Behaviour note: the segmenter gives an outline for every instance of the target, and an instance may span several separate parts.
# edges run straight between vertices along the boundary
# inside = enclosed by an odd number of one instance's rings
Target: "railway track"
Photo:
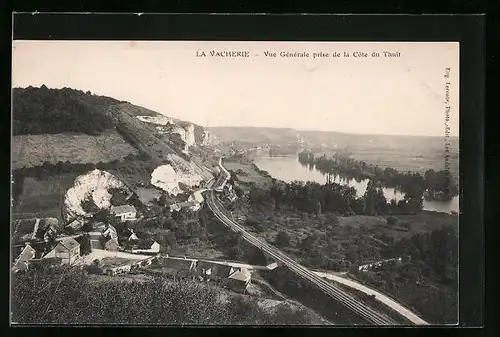
[[[215,196],[214,190],[208,191],[207,204],[214,214],[220,221],[233,230],[242,234],[242,238],[251,244],[261,249],[278,262],[282,263],[295,273],[314,284],[324,292],[369,322],[375,325],[398,325],[398,323],[391,318],[383,314],[376,311],[367,305],[361,302],[334,285],[330,283],[298,263],[273,246],[268,244],[249,233],[242,227],[229,218],[225,213],[225,209]],[[216,185],[221,182],[221,179],[217,179],[214,189],[219,186]]]

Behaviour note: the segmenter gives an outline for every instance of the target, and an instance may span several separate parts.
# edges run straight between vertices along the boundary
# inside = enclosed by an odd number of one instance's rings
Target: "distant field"
[[[155,188],[150,188],[136,187],[135,192],[138,196],[139,200],[144,204],[149,204],[153,203],[154,200],[159,198],[161,195],[161,191]]]
[[[381,234],[398,239],[418,234],[428,233],[443,226],[458,226],[457,218],[444,213],[424,212],[417,215],[395,215],[400,223],[410,223],[410,231],[399,230],[398,226],[391,228],[387,226],[387,216],[370,216],[360,215],[348,217],[337,217],[338,223],[332,222],[330,214],[324,215],[319,218],[315,215],[310,215],[298,212],[290,212],[285,213],[273,210],[266,213],[261,209],[246,209],[247,214],[242,214],[240,210],[234,210],[233,215],[237,218],[243,215],[249,216],[262,225],[262,229],[258,231],[245,223],[240,224],[272,244],[278,232],[283,231],[288,234],[292,243],[296,247],[285,247],[286,251],[300,259],[307,260],[307,254],[297,245],[309,235],[316,235],[320,238],[316,247],[323,249],[325,254],[331,254],[337,256],[341,259],[348,258],[349,248],[364,250],[369,249],[377,250],[380,242],[376,237]],[[325,229],[331,224],[332,228],[328,233]],[[358,262],[366,263],[362,257]],[[372,251],[366,256],[374,256]]]
[[[428,169],[443,170],[445,166],[445,161],[443,151],[433,151],[422,155],[422,157],[416,157],[412,154],[408,154],[401,151],[394,150],[390,151],[372,151],[356,151],[351,155],[354,159],[361,160],[383,167],[392,167],[400,171],[413,171],[423,173]],[[449,164],[450,170],[454,177],[458,177],[458,157],[452,158],[451,156]]]
[[[444,150],[435,147],[431,148],[411,149],[413,148],[378,148],[361,147],[354,149],[349,149],[349,153],[351,158],[369,163],[383,168],[390,167],[402,172],[410,171],[422,173],[429,169],[439,170],[443,170],[445,166]],[[458,178],[459,167],[458,154],[455,152],[450,155],[449,160],[449,167],[453,177]],[[315,156],[320,156],[324,154],[328,157],[332,156],[336,151],[331,150],[327,151],[315,151]]]
[[[60,134],[26,135],[20,135],[12,137],[12,165],[13,169],[38,166],[45,162],[49,162],[55,164],[59,161],[63,162],[68,161],[72,163],[86,163],[109,162],[115,159],[121,159],[129,154],[136,155],[138,151],[128,143],[114,130],[107,130],[98,136],[93,136],[85,134],[70,133]]]
[[[61,208],[63,204],[63,199],[67,189],[73,186],[75,178],[81,173],[70,173],[50,176],[41,180],[31,177],[24,178],[23,190],[18,203],[12,211],[14,218],[19,218],[16,213],[28,214],[33,217],[54,217],[62,221],[61,216]]]
[[[264,177],[258,172],[250,165],[246,164],[241,164],[237,162],[225,161],[224,164],[227,170],[238,172],[236,171],[241,170],[245,174],[236,174],[239,180],[244,183],[252,183],[256,184],[261,187],[269,187],[271,184],[271,178]]]

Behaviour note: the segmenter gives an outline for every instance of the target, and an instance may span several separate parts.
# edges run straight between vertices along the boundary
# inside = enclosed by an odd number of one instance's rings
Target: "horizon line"
[[[305,129],[290,127],[282,126],[284,127],[266,126],[262,126],[240,125],[229,125],[223,126],[220,125],[216,126],[202,126],[207,129],[214,128],[251,128],[274,129],[287,129],[299,132],[313,132],[336,133],[348,135],[363,136],[378,136],[401,137],[417,137],[440,138],[445,138],[445,135],[423,135],[401,134],[393,134],[371,133],[361,133],[340,131],[332,130],[310,129]],[[459,136],[451,136],[451,135],[447,138],[454,138],[459,139]]]

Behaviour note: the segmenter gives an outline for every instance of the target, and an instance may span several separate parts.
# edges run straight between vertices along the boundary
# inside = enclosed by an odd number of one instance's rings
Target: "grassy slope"
[[[107,323],[194,324],[291,324],[295,323],[310,324],[318,323],[317,317],[302,308],[292,308],[285,304],[276,312],[263,309],[257,303],[263,299],[247,296],[241,296],[208,284],[187,279],[181,280],[173,280],[163,276],[158,276],[140,281],[117,282],[119,278],[98,277],[99,280],[75,269],[64,268],[51,273],[47,269],[14,276],[12,281],[13,287],[12,320],[19,323]]]
[[[28,177],[24,178],[23,191],[16,206],[12,210],[14,217],[22,217],[28,215],[35,217],[55,217],[62,221],[61,211],[64,196],[67,190],[73,186],[75,178],[82,173],[67,173],[65,174],[55,175],[41,179],[33,177]]]
[[[47,162],[55,165],[58,161],[76,163],[86,163],[109,162],[117,159],[119,160],[130,154],[135,155],[139,152],[129,144],[114,130],[106,130],[102,134],[95,136],[84,134],[73,133],[55,134],[31,135],[22,135],[14,136],[12,140],[12,168],[16,169],[24,167],[35,167]]]

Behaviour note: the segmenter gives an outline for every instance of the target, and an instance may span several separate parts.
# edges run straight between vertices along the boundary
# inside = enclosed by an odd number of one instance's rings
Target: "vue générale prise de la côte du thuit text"
[[[201,58],[207,57],[218,58],[248,58],[252,56],[258,57],[262,56],[272,58],[311,58],[315,59],[320,58],[346,58],[350,57],[355,58],[375,58],[379,57],[392,58],[397,58],[401,57],[401,52],[395,51],[379,51],[365,52],[361,51],[351,52],[298,52],[282,51],[278,52],[266,51],[262,53],[252,53],[247,50],[223,50],[219,51],[215,50],[207,51],[197,50],[195,56]]]

